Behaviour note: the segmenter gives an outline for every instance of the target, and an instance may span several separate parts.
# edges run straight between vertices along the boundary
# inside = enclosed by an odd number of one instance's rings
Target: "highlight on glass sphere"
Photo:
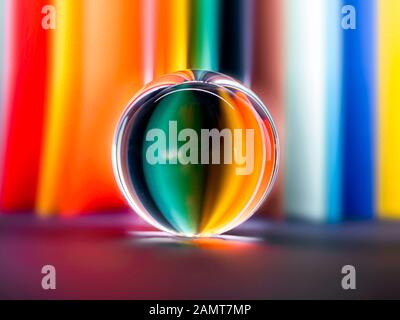
[[[278,153],[277,132],[267,109],[254,93],[235,80],[222,74],[206,71],[186,70],[163,76],[145,86],[132,100],[123,114],[117,127],[113,147],[113,162],[115,175],[122,193],[133,210],[154,227],[177,236],[190,237],[209,237],[219,235],[237,227],[253,215],[266,198],[272,187],[277,173]]]

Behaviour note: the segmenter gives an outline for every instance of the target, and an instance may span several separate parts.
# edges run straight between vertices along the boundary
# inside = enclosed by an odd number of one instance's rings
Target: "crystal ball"
[[[163,76],[145,86],[132,100],[123,113],[116,129],[113,147],[113,163],[116,179],[120,189],[131,208],[151,225],[176,236],[191,237],[210,237],[224,233],[238,226],[251,217],[267,197],[272,187],[277,172],[278,154],[278,142],[277,133],[272,119],[266,107],[253,92],[237,81],[229,77],[215,72],[192,70],[186,70]]]

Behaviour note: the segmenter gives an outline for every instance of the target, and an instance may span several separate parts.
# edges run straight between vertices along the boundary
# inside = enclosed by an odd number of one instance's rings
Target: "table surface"
[[[110,214],[95,216],[87,216],[68,220],[58,219],[42,220],[30,215],[0,216],[0,298],[5,299],[214,299],[270,299],[383,298],[400,298],[400,223],[385,223],[369,222],[327,226],[296,223],[273,223],[254,218],[226,236],[213,239],[190,240],[174,238],[152,229],[133,214]],[[53,265],[56,269],[56,290],[46,291],[41,288],[42,275],[41,270],[44,265]],[[356,268],[357,290],[347,291],[342,289],[342,268],[346,265],[352,265]]]

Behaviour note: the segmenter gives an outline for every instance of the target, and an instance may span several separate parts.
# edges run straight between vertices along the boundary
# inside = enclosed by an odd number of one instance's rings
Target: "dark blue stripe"
[[[343,2],[343,5],[351,5],[356,8],[357,16],[357,30],[343,30],[343,75],[342,79],[343,91],[342,101],[344,126],[343,147],[343,210],[345,219],[368,219],[374,217],[374,191],[375,181],[374,174],[375,170],[374,151],[375,89],[376,67],[376,30],[376,0],[351,0]]]

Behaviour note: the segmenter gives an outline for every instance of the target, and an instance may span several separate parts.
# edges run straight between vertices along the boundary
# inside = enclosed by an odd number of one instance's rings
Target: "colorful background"
[[[0,0],[0,213],[0,298],[31,298],[224,299],[307,298],[399,298],[400,291],[400,197],[400,0]],[[258,214],[223,238],[190,241],[168,237],[152,229],[128,209],[117,188],[111,166],[111,143],[116,122],[130,99],[144,84],[164,73],[187,68],[207,69],[227,73],[251,87],[268,107],[278,127],[281,145],[281,158],[279,178],[272,194]],[[50,292],[41,289],[41,268],[49,263],[57,269],[57,290]],[[352,264],[357,270],[357,290],[351,292],[342,290],[342,266]],[[44,30],[41,26],[43,5],[57,7],[56,30]],[[341,21],[346,15],[345,4],[356,8],[356,29],[343,30]]]
[[[400,218],[400,113],[397,109],[400,102],[400,5],[398,0],[324,0],[116,0],[1,0],[1,64],[1,112],[0,211],[4,214],[35,212],[42,216],[60,215],[67,216],[125,210],[126,205],[117,189],[112,170],[110,152],[114,128],[124,108],[135,93],[146,83],[163,74],[187,68],[206,69],[231,75],[251,87],[269,108],[278,127],[282,152],[279,177],[273,193],[260,211],[260,215],[280,219],[286,217],[323,222],[336,222],[348,219]],[[57,11],[56,30],[44,30],[41,25],[44,5],[54,5]],[[347,4],[356,9],[356,29],[346,29],[341,26],[349,12]]]

